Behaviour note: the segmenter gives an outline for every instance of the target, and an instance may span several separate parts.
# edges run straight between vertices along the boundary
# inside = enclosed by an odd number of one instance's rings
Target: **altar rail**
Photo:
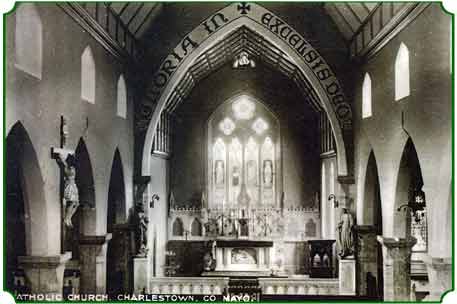
[[[293,207],[285,208],[276,208],[266,207],[264,208],[211,208],[207,209],[193,208],[171,208],[169,213],[168,230],[170,240],[184,240],[188,241],[211,240],[217,237],[227,237],[235,239],[254,239],[270,240],[279,239],[285,241],[304,241],[312,239],[318,239],[321,237],[320,224],[320,214],[318,209],[314,208]],[[221,232],[221,226],[225,226],[225,232],[227,232],[227,226],[234,224],[236,232],[231,234]],[[240,234],[242,222],[246,225],[247,235]]]
[[[229,278],[223,277],[218,278],[196,277],[164,277],[160,278],[154,278],[150,280],[150,294],[168,294],[191,295],[189,294],[198,295],[222,295],[224,288],[228,287]]]
[[[262,294],[267,295],[339,295],[339,283],[338,279],[293,278],[270,278],[258,278]],[[205,277],[163,277],[161,278],[154,278],[150,280],[150,293],[155,294],[160,294],[201,295],[206,294],[223,295],[224,289],[228,287],[229,281],[228,277],[213,278]]]
[[[339,283],[338,279],[296,278],[259,278],[259,284],[262,290],[262,294],[269,295],[339,295]]]

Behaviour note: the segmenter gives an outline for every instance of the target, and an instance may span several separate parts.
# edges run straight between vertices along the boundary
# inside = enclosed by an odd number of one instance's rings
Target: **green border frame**
[[[358,301],[347,300],[303,301],[264,301],[264,303],[287,303],[291,302],[300,303],[441,303],[447,294],[455,291],[455,184],[455,119],[454,115],[455,111],[455,22],[455,14],[446,9],[442,1],[420,1],[427,3],[439,3],[444,13],[450,15],[452,22],[452,41],[451,45],[452,57],[451,89],[452,131],[452,155],[451,159],[452,167],[451,185],[452,193],[452,218],[451,222],[454,229],[452,229],[451,249],[452,255],[452,289],[445,291],[442,295],[439,301],[387,301],[365,300]],[[10,10],[2,14],[3,20],[3,94],[3,153],[2,158],[4,166],[3,169],[3,184],[5,184],[6,176],[6,171],[5,167],[6,161],[6,154],[5,150],[6,142],[6,106],[7,94],[6,90],[7,80],[7,58],[6,53],[7,47],[7,40],[6,21],[7,17],[14,12],[20,3],[47,3],[70,2],[97,2],[95,1],[35,1],[16,1]],[[153,302],[119,301],[115,300],[111,301],[82,301],[63,301],[34,301],[32,302],[20,301],[16,303],[118,303],[153,303]],[[241,2],[239,1],[231,1],[217,0],[205,1],[183,0],[165,1],[127,1],[130,2],[147,2],[176,3],[176,2],[189,4],[194,3],[229,2]],[[257,0],[251,2],[288,3],[313,3],[323,2],[339,3],[330,1],[314,1],[292,0],[281,1],[277,0]],[[381,2],[386,3],[394,3],[403,2],[407,3],[419,1],[407,1],[403,0],[399,1],[370,1],[345,1],[342,3],[358,3],[362,2],[367,3],[377,3]],[[4,257],[3,264],[3,283],[2,290],[8,293],[14,297],[10,292],[5,289],[6,283],[6,260]],[[5,210],[6,204],[6,192],[4,188],[2,196],[3,198],[3,228],[5,227],[6,219],[6,214]],[[6,229],[3,229],[3,252],[6,252]],[[195,301],[191,303],[227,303],[222,301],[212,302],[203,302]],[[172,302],[175,303],[188,303],[186,302]]]

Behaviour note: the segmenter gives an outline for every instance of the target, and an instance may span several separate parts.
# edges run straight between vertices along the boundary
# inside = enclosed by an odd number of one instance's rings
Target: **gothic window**
[[[365,77],[363,82],[362,95],[362,118],[367,118],[372,116],[372,85],[370,75],[366,72]]]
[[[274,145],[272,140],[270,137],[266,137],[261,148],[261,178],[262,200],[265,204],[270,205],[274,204],[275,196],[274,198],[275,190],[275,183],[274,174],[275,170],[274,165]]]
[[[242,165],[243,153],[242,149],[242,145],[240,141],[237,137],[233,137],[231,141],[229,149],[230,178],[229,185],[229,201],[233,202],[237,201],[237,199],[240,193],[241,188],[241,184],[242,176],[241,178]]]
[[[120,75],[117,85],[117,114],[119,117],[126,118],[127,114],[127,92],[125,80],[123,76],[124,75]]]
[[[86,101],[93,104],[95,103],[96,77],[96,72],[94,58],[90,46],[87,46],[84,51],[81,58],[81,98]]]
[[[42,23],[38,12],[34,4],[28,3],[23,3],[19,5],[16,14],[15,47],[15,67],[41,80],[42,74]]]
[[[172,232],[173,236],[183,236],[184,234],[183,222],[182,221],[180,218],[176,218],[174,222],[173,221]]]
[[[214,171],[213,169],[214,175],[213,181],[214,187],[214,199],[217,204],[223,204],[226,199],[225,194],[226,196],[226,179],[225,175],[226,159],[226,147],[224,141],[219,137],[214,144],[213,148],[214,166]]]
[[[410,78],[409,55],[409,51],[405,44],[401,42],[397,55],[395,62],[395,100],[397,101],[401,99],[410,95]]]
[[[237,206],[245,207],[259,205],[275,206],[277,198],[276,180],[278,172],[277,164],[280,152],[277,147],[279,132],[276,118],[265,106],[243,95],[232,102],[228,102],[219,107],[211,116],[208,125],[208,168],[212,168],[208,172],[209,203],[218,208],[229,208]]]

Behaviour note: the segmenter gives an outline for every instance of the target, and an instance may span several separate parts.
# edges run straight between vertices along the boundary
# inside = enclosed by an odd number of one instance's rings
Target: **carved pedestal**
[[[428,301],[440,301],[441,297],[447,291],[452,289],[452,258],[435,258],[428,256],[424,259],[427,269],[429,285],[430,293],[425,300]]]
[[[51,296],[62,297],[63,283],[63,279],[65,264],[71,257],[71,252],[60,255],[43,257],[39,256],[19,256],[18,259],[19,264],[24,271],[26,279],[26,284],[30,289],[30,294],[42,294]]]
[[[80,288],[81,293],[86,294],[106,294],[106,259],[107,245],[112,236],[110,233],[102,236],[80,236],[80,267],[81,271]]]
[[[411,254],[412,248],[416,242],[416,239],[411,237],[406,239],[393,238],[389,238],[378,236],[377,239],[383,245],[384,281],[384,301],[409,301],[411,298],[410,291],[411,287],[410,266]]]
[[[133,269],[134,277],[133,288],[134,294],[141,294],[148,293],[149,291],[148,283],[149,281],[149,261],[147,257],[134,257],[133,260]]]
[[[376,297],[378,296],[377,287],[377,282],[379,281],[378,272],[378,245],[376,231],[374,226],[368,225],[359,225],[355,227],[357,238],[356,274],[357,288],[357,294],[365,296]]]
[[[356,263],[355,258],[345,258],[339,260],[339,295],[356,295]]]

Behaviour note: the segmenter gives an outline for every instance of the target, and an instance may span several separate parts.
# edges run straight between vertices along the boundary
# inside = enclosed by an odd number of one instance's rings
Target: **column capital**
[[[22,267],[27,268],[42,268],[51,269],[55,268],[64,264],[71,259],[73,253],[69,252],[64,253],[59,255],[51,256],[18,256],[18,262]]]
[[[381,236],[377,236],[377,238],[378,242],[382,244],[385,247],[389,249],[398,248],[411,248],[415,245],[417,241],[414,237],[402,238],[387,237]]]
[[[373,225],[355,225],[354,228],[358,235],[359,234],[376,234],[377,232],[376,227]]]
[[[67,252],[63,254],[52,256],[19,256],[18,259],[19,264],[24,270],[27,282],[26,285],[29,285],[31,293],[36,293],[52,295],[61,297],[63,285],[63,276],[65,265],[71,258],[71,252]]]
[[[83,245],[103,245],[110,241],[112,238],[112,234],[110,233],[105,234],[107,235],[81,235],[79,239],[80,244]]]

